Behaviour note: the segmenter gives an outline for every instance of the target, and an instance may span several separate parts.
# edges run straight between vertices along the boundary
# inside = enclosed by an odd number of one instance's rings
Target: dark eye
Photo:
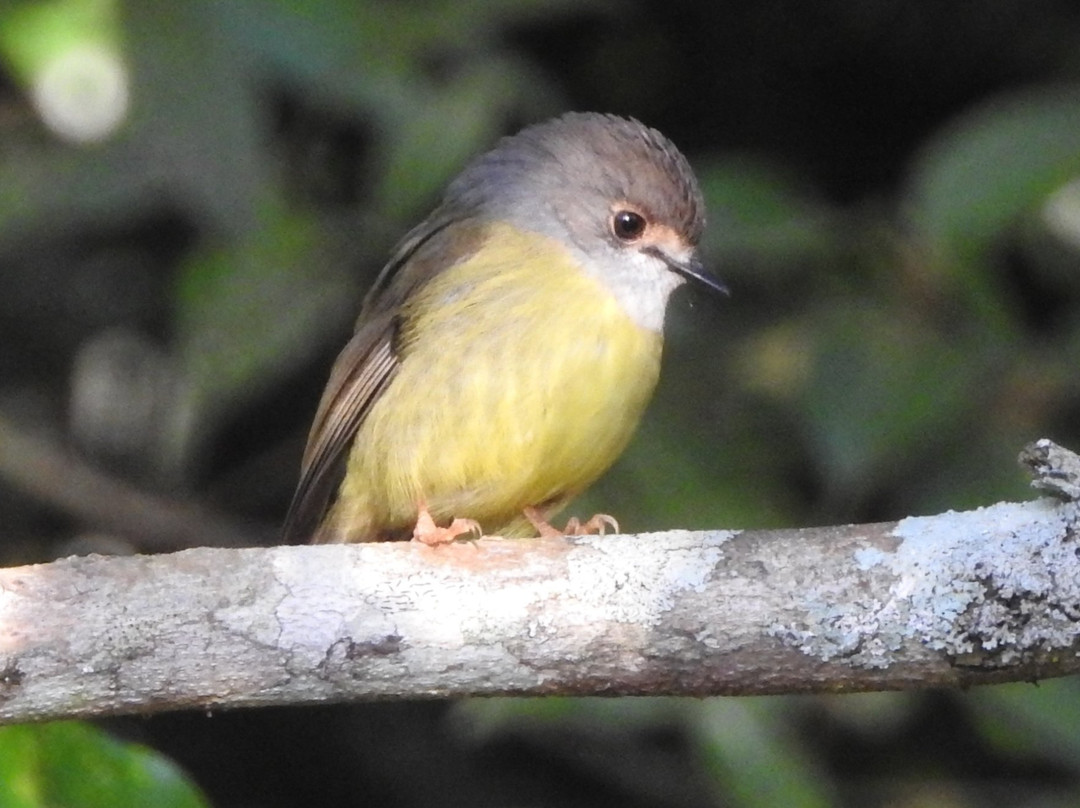
[[[640,214],[631,210],[622,210],[614,212],[611,222],[612,231],[617,238],[623,241],[632,242],[641,237],[645,230],[647,225],[646,219]]]

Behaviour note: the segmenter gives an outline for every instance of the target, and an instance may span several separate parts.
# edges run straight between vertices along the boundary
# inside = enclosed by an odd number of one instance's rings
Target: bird
[[[616,460],[634,433],[658,380],[667,303],[672,291],[687,281],[726,295],[727,287],[701,263],[697,251],[706,221],[703,197],[690,163],[666,136],[636,120],[603,113],[574,112],[525,127],[470,162],[448,186],[434,211],[401,239],[364,300],[353,335],[334,363],[308,437],[298,484],[282,530],[285,543],[414,540],[433,545],[480,533],[508,538],[563,534],[550,520]],[[616,523],[602,514],[584,524],[572,519],[565,532],[600,531]]]

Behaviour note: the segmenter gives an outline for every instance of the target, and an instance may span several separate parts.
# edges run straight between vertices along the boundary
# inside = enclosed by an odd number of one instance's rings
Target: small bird
[[[705,270],[695,254],[704,226],[704,205],[697,181],[686,159],[665,136],[635,120],[597,113],[572,113],[522,129],[470,163],[448,187],[438,207],[400,242],[365,299],[354,335],[337,358],[310,432],[299,481],[284,527],[284,541],[347,542],[414,539],[433,545],[482,530],[505,537],[560,533],[548,521],[567,501],[591,485],[624,450],[653,392],[659,372],[666,305],[671,292],[688,279],[725,294],[727,287]],[[595,517],[585,527],[602,530],[611,517]],[[584,527],[572,519],[568,533]]]

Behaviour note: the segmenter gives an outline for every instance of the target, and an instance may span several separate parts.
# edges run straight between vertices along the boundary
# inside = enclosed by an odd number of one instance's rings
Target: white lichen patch
[[[575,540],[583,550],[571,552],[568,561],[571,591],[586,611],[596,619],[630,623],[639,626],[652,626],[659,623],[681,593],[687,591],[702,591],[723,556],[722,545],[737,535],[739,531],[711,531],[704,537],[689,531],[671,531],[660,534],[643,534],[627,539],[625,544],[595,537],[583,537]]]
[[[854,552],[855,567],[887,586],[887,591],[855,587],[858,597],[811,598],[805,621],[798,626],[774,626],[773,634],[824,660],[843,656],[861,667],[886,668],[903,645],[915,641],[960,663],[987,667],[1014,664],[1036,653],[1060,649],[1072,654],[1080,641],[1080,540],[1073,533],[1078,514],[1077,505],[1041,500],[1022,504],[1004,503],[971,511],[905,519],[898,523],[892,535],[902,540],[893,551],[864,546]]]
[[[900,576],[894,603],[907,605],[907,635],[954,656],[992,651],[1002,664],[1012,663],[1032,652],[1071,648],[1080,638],[1080,541],[1072,532],[1078,516],[1077,505],[1043,500],[1020,504],[1001,504],[963,513],[949,513],[936,517],[906,519],[899,523],[894,534],[903,539],[891,567]]]

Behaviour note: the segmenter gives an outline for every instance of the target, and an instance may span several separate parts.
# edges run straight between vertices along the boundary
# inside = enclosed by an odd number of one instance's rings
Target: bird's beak
[[[705,267],[696,256],[692,255],[686,260],[680,261],[656,246],[647,247],[644,251],[664,261],[671,270],[689,280],[700,284],[717,293],[729,296],[731,291],[723,282],[709,271]]]

